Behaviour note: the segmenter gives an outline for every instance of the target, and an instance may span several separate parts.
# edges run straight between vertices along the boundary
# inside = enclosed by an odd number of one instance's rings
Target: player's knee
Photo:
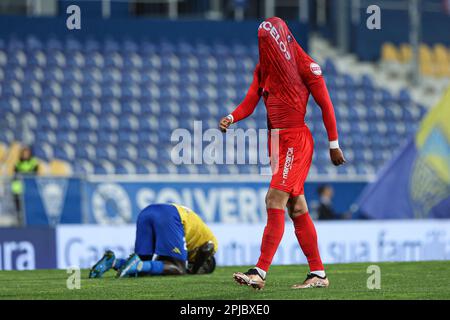
[[[290,210],[289,211],[289,216],[293,219],[301,215],[308,213],[308,209],[307,206],[303,205],[298,205],[296,206]]]
[[[277,196],[269,194],[267,194],[265,199],[265,203],[267,208],[280,208],[281,206],[280,201]]]
[[[265,200],[266,208],[280,209],[284,209],[286,204],[286,200],[284,196],[283,198],[283,195],[272,191],[270,189],[266,196]]]

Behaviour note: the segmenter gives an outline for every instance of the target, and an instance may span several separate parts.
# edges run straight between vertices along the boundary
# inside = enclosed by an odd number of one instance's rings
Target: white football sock
[[[312,271],[309,273],[313,274],[318,275],[316,276],[322,277],[322,278],[326,276],[325,272],[324,270],[320,270],[318,271]]]
[[[258,267],[254,267],[254,269],[256,269],[261,277],[263,278],[261,279],[265,279],[266,275],[266,271],[265,271]]]

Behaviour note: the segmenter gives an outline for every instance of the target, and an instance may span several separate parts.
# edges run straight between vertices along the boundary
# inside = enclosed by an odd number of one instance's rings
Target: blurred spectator
[[[36,175],[38,171],[38,166],[39,166],[37,158],[34,157],[32,151],[30,147],[26,146],[21,149],[19,159],[15,166],[14,170],[15,174],[13,179],[11,188],[13,193],[17,216],[19,225],[22,225],[22,203],[21,203],[23,191],[23,183],[21,177],[25,175]]]
[[[443,4],[444,10],[449,16],[450,14],[450,0],[443,0]]]
[[[332,205],[332,201],[334,193],[332,186],[328,185],[322,185],[318,187],[319,201],[319,205],[317,209],[318,217],[319,220],[326,220],[343,219],[347,218],[347,214],[340,214],[336,213]]]

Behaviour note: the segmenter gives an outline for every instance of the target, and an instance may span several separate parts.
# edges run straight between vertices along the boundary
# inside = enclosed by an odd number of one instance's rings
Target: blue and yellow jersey
[[[218,242],[216,238],[212,232],[209,228],[197,214],[192,210],[184,206],[176,204],[171,204],[176,207],[180,216],[184,229],[185,233],[185,237],[187,249],[189,253],[189,259],[192,259],[195,254],[196,250],[207,242],[212,241],[214,245],[214,251],[217,252],[218,246]]]

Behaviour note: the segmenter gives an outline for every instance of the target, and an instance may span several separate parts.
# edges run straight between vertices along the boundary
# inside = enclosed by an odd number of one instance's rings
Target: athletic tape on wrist
[[[335,141],[329,141],[329,148],[332,149],[338,149],[339,147],[339,145],[338,140],[333,140]]]

